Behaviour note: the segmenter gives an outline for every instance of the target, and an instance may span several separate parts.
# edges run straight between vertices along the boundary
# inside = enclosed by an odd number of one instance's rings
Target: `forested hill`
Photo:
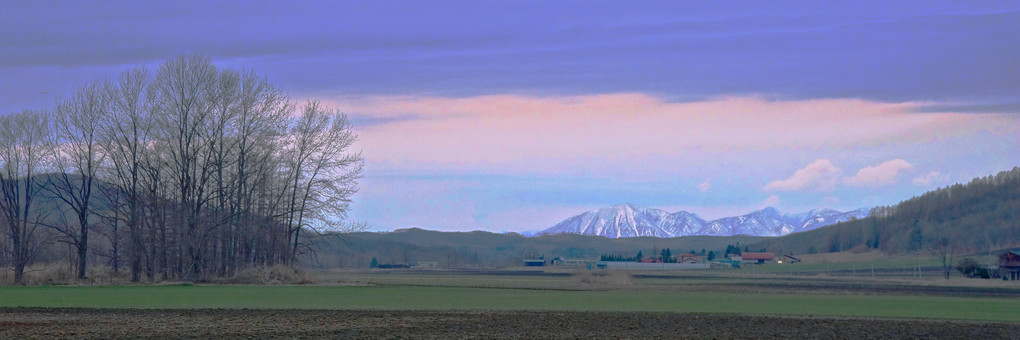
[[[785,253],[834,252],[855,249],[878,249],[885,253],[931,252],[941,247],[948,247],[956,253],[978,253],[1020,246],[1020,167],[991,176],[976,178],[966,184],[958,184],[928,192],[893,206],[875,208],[867,218],[837,224],[801,233],[797,233],[751,245],[752,248],[764,247],[771,251]]]

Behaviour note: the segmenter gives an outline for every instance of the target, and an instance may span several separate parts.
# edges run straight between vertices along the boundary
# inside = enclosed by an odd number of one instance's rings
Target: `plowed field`
[[[1020,324],[963,321],[781,316],[681,313],[562,312],[482,311],[321,311],[299,310],[188,310],[0,309],[0,338],[238,338],[555,338],[786,338],[809,339],[916,338],[990,339],[1020,337]]]

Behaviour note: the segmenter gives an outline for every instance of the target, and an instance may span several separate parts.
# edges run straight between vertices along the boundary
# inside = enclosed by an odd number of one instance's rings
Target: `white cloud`
[[[936,171],[934,171],[924,174],[913,179],[912,183],[916,186],[924,187],[928,187],[934,183],[944,182],[948,180],[948,176]]]
[[[913,168],[913,164],[901,159],[894,159],[875,166],[864,167],[857,172],[855,176],[844,179],[844,184],[855,186],[879,186],[894,183],[898,178],[899,172]]]
[[[834,165],[828,159],[819,159],[798,170],[789,179],[775,181],[768,183],[763,190],[772,191],[797,191],[802,190],[825,191],[832,190],[837,182],[842,170]]]
[[[698,185],[698,189],[702,192],[706,192],[710,190],[712,187],[710,180],[705,180],[705,181]]]

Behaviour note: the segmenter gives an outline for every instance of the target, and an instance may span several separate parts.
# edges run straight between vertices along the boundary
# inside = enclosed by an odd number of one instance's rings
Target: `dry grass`
[[[239,272],[232,277],[223,281],[223,283],[240,284],[278,285],[283,284],[310,284],[316,282],[302,270],[294,267],[283,265],[275,265],[266,267],[253,267]]]
[[[75,268],[66,262],[55,262],[53,263],[46,263],[34,264],[25,268],[24,275],[24,285],[90,285],[94,284],[105,285],[128,282],[128,274],[124,271],[115,274],[111,266],[89,266],[86,270],[86,279],[82,280],[76,278],[77,273]],[[5,268],[0,268],[0,284],[13,284],[14,279],[13,268],[9,267]]]
[[[633,278],[630,272],[614,270],[600,270],[596,271],[590,270],[580,269],[571,274],[571,280],[576,283],[593,286],[629,286],[633,284]]]
[[[53,263],[37,264],[26,267],[24,274],[24,285],[108,285],[125,284],[130,282],[130,273],[125,270],[115,273],[111,267],[105,265],[88,267],[86,273],[86,279],[80,280],[75,277],[77,273],[74,267],[65,262],[57,262]],[[283,265],[276,265],[268,267],[254,267],[239,272],[230,278],[219,281],[220,283],[241,284],[262,284],[269,285],[292,284],[306,284],[315,283],[315,280],[301,269]],[[0,285],[9,285],[14,283],[13,267],[2,267],[0,271]]]

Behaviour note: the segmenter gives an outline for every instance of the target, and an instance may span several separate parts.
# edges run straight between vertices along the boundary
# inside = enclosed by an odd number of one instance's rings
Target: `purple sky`
[[[51,106],[56,97],[87,81],[110,78],[132,65],[156,65],[172,55],[199,53],[212,57],[219,66],[249,68],[279,83],[297,101],[316,97],[350,114],[361,137],[367,172],[350,217],[380,230],[417,226],[429,229],[515,231],[542,229],[577,213],[622,202],[674,211],[687,210],[710,219],[772,206],[791,213],[824,206],[844,210],[892,204],[931,189],[1020,166],[1020,6],[1009,2],[893,3],[877,2],[728,2],[724,9],[701,2],[518,1],[293,3],[289,2],[126,2],[95,5],[40,2],[8,3],[0,16],[0,114]]]

